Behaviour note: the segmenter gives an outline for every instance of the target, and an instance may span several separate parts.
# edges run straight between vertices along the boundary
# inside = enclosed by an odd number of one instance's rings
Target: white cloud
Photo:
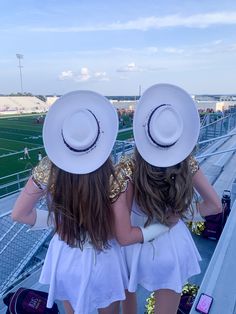
[[[65,70],[64,72],[63,70],[59,76],[60,81],[61,80],[65,80],[72,79],[74,76],[73,72],[70,70]]]
[[[117,69],[117,72],[131,73],[132,72],[149,72],[163,70],[163,68],[150,65],[142,66],[138,66],[133,62],[132,62],[125,66],[123,66]],[[121,77],[123,80],[123,75]],[[128,77],[124,76],[126,80],[126,78]]]
[[[133,62],[129,63],[128,65],[124,66],[121,67],[117,69],[117,72],[141,72],[142,70],[141,68],[137,67],[135,63]]]
[[[86,32],[109,31],[113,31],[117,30],[121,31],[130,30],[135,30],[146,31],[150,29],[170,28],[179,27],[200,28],[204,28],[209,27],[215,25],[236,25],[236,12],[232,11],[230,12],[214,12],[198,14],[186,16],[178,14],[173,15],[161,16],[162,17],[154,16],[144,17],[129,21],[125,22],[118,22],[110,24],[104,25],[95,25],[88,27],[79,26],[77,27],[33,27],[29,28],[28,26],[23,29],[27,31],[40,32],[55,32],[64,33],[71,32],[69,33]]]
[[[92,72],[86,67],[82,67],[79,72],[80,73],[76,73],[71,70],[68,70],[62,71],[58,78],[61,80],[70,80],[78,82],[84,82],[93,80],[94,81],[108,81],[109,79],[106,72]]]
[[[76,80],[79,81],[88,81],[90,79],[91,75],[89,73],[89,69],[86,67],[82,67],[80,71],[80,73],[77,77]]]
[[[118,23],[110,25],[111,29],[116,30],[140,30],[144,31],[150,29],[157,29],[169,27],[184,27],[201,28],[208,27],[214,25],[227,25],[236,24],[236,12],[212,12],[214,13],[196,14],[197,15],[184,16],[176,14],[174,15],[169,15],[161,17],[157,17],[153,16],[129,21],[125,23]]]
[[[94,74],[94,78],[102,81],[109,81],[109,77],[108,77],[106,72],[95,72]]]

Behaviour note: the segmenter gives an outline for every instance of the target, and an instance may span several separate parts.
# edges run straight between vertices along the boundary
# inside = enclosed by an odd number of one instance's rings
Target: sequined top
[[[189,164],[190,170],[192,174],[192,175],[196,175],[195,174],[199,169],[199,164],[197,160],[191,155],[189,159]]]
[[[110,181],[110,188],[111,186],[110,194],[110,198],[111,202],[115,202],[121,193],[127,189],[128,183],[129,181],[133,182],[133,175],[135,167],[135,162],[134,155],[127,155],[122,157],[119,163],[115,167],[115,177],[111,176]],[[47,186],[49,178],[51,167],[51,162],[48,157],[44,157],[34,169],[33,168],[32,178],[36,185],[41,189],[45,188]],[[189,160],[190,170],[193,176],[199,169],[199,165],[195,158],[192,155]]]
[[[52,164],[48,157],[47,156],[43,158],[33,170],[32,174],[32,178],[35,184],[41,189],[45,188],[47,186],[49,178],[51,167]]]
[[[112,175],[111,180],[111,185],[110,183],[111,189],[110,198],[112,202],[115,202],[121,193],[125,191],[127,189],[128,183],[129,181],[133,182],[133,175],[135,167],[135,160],[134,155],[130,155],[128,156],[123,156],[120,161],[115,167],[115,179]],[[189,161],[189,167],[192,175],[194,175],[199,169],[199,164],[196,159],[192,156],[190,156]]]
[[[133,155],[129,156],[123,156],[120,161],[115,167],[115,177],[111,176],[110,183],[111,190],[110,193],[110,198],[111,202],[115,202],[121,193],[125,191],[127,189],[128,183],[128,182],[133,180],[133,175],[134,171],[135,163]]]

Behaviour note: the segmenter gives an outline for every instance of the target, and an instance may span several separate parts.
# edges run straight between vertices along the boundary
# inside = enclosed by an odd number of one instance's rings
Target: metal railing
[[[230,131],[236,127],[236,113],[233,113],[216,121],[209,124],[205,126],[201,127],[200,131],[199,140],[200,142],[221,136],[225,135],[230,132]]]
[[[200,132],[199,139],[196,152],[198,158],[210,157],[208,156],[234,151],[236,148],[230,148],[229,150],[225,150],[217,152],[213,152],[204,155],[204,151],[212,142],[235,135],[235,133],[227,134],[236,127],[236,112],[231,114],[205,126],[201,127]],[[0,198],[5,197],[18,191],[23,187],[29,177],[31,173],[31,168],[11,175],[0,178]],[[118,162],[121,156],[132,153],[134,147],[134,143],[133,139],[129,140],[121,141],[117,140],[112,151],[112,158],[114,163]],[[131,131],[133,128],[128,128],[119,130],[119,134],[124,132]],[[31,150],[43,149],[43,147],[32,148]]]
[[[33,169],[28,169],[23,171],[6,176],[0,178],[0,198],[2,198],[12,194],[20,190],[25,184],[31,174],[32,170]]]

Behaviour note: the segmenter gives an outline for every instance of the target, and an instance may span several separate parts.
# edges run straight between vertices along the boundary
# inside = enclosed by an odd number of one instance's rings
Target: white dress
[[[150,291],[155,291],[159,289],[171,289],[178,293],[182,291],[183,285],[187,282],[189,277],[200,273],[199,261],[202,260],[200,256],[194,242],[188,229],[182,220],[179,220],[179,222],[167,232],[151,242],[149,242],[142,244],[136,244],[125,247],[123,249],[129,273],[129,281],[128,290],[131,292],[135,292],[137,288],[138,284]],[[140,209],[134,201],[132,207],[132,212],[131,217],[133,226],[144,226],[147,217],[142,213]]]
[[[127,270],[121,250],[120,245],[114,240],[109,240],[110,248],[102,251],[97,251],[90,245],[86,244],[83,250],[76,248],[71,248],[55,234],[50,243],[45,260],[39,281],[43,284],[49,284],[49,293],[47,305],[50,308],[55,300],[68,300],[72,306],[76,314],[88,314],[99,308],[103,308],[109,306],[112,302],[125,299],[125,290],[128,286],[128,275]],[[41,189],[46,189],[51,167],[51,161],[45,156],[34,169],[32,178],[36,185]],[[44,227],[48,227],[47,215],[43,214],[39,216],[37,211],[37,219],[40,218],[38,224],[40,228]]]
[[[43,284],[50,284],[47,307],[51,308],[55,300],[68,300],[71,304],[76,314],[87,314],[92,312],[96,309],[106,307],[115,301],[124,300],[125,296],[124,290],[127,289],[128,281],[127,271],[119,244],[114,240],[108,241],[112,247],[101,252],[96,250],[90,245],[84,248],[83,251],[78,248],[71,248],[65,242],[60,240],[56,233],[50,243],[42,271],[39,281]]]

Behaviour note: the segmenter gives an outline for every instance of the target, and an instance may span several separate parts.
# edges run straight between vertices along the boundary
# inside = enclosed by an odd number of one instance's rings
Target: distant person
[[[29,152],[27,147],[25,147],[24,150],[24,159],[31,159],[29,155]]]
[[[38,155],[38,161],[41,161],[42,159],[42,154],[39,150]]]

